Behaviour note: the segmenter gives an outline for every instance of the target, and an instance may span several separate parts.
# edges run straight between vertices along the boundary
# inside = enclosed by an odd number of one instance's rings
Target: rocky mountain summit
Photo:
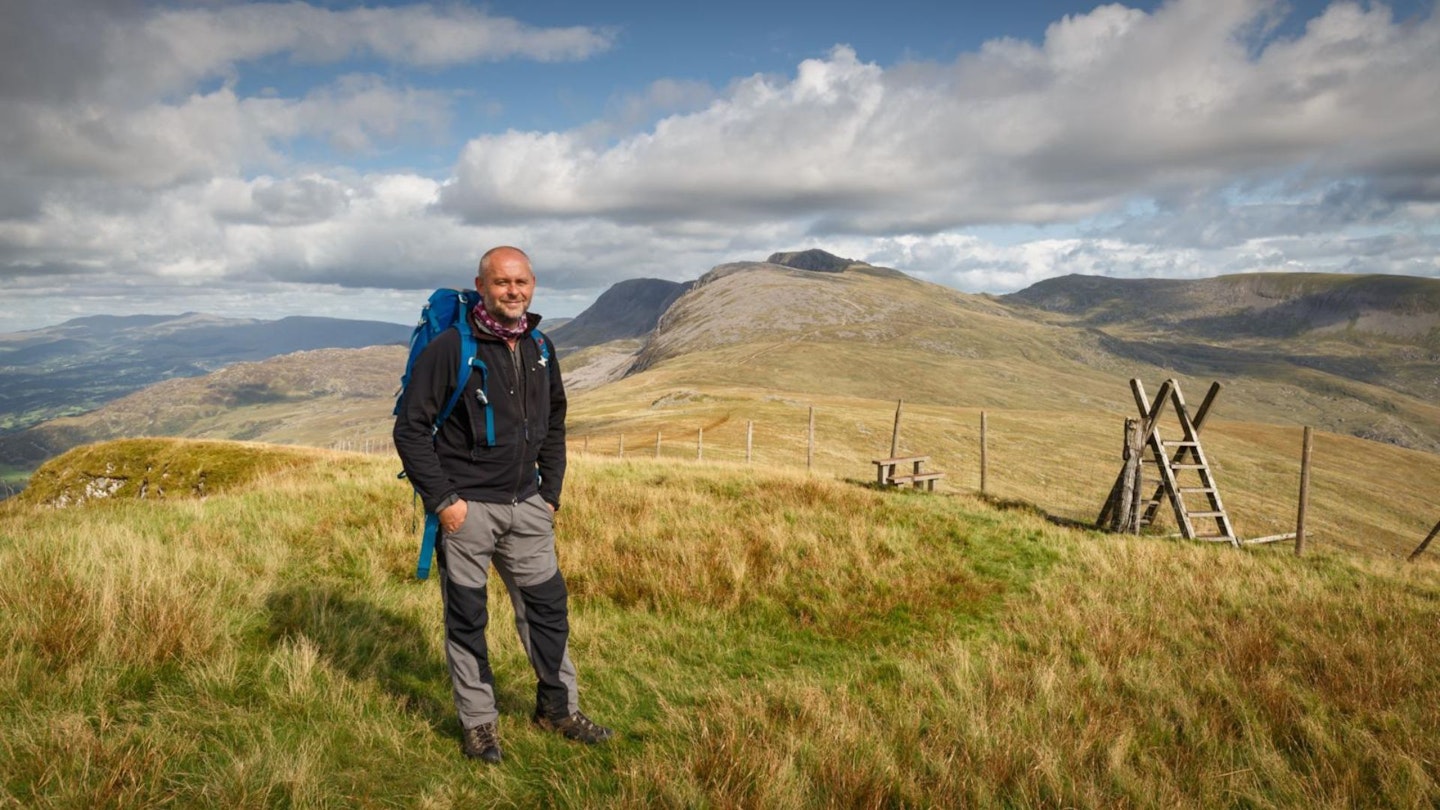
[[[857,262],[853,260],[839,257],[819,249],[811,249],[797,252],[778,252],[771,255],[765,262],[782,265],[797,269],[821,272],[841,272]]]
[[[673,302],[692,286],[694,282],[680,283],[658,279],[640,278],[618,282],[601,295],[593,304],[578,316],[561,325],[546,331],[557,346],[563,349],[597,345],[616,340],[644,337],[654,329],[660,317]]]

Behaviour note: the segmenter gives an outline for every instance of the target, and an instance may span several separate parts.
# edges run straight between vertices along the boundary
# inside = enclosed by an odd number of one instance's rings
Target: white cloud
[[[67,106],[17,104],[9,107],[5,154],[0,165],[23,166],[23,172],[50,182],[75,177],[155,188],[258,168],[278,168],[286,162],[280,147],[298,137],[322,138],[346,153],[366,153],[378,145],[412,133],[425,140],[448,124],[448,99],[434,92],[392,87],[372,76],[346,76],[299,99],[240,97],[230,88],[192,95],[175,104],[156,103],[129,109],[99,103]]]
[[[1246,33],[1264,25],[1272,5],[1258,0],[1180,1],[1149,14],[1112,5],[1053,24],[1041,46],[1003,40],[945,67],[882,69],[840,46],[824,59],[806,60],[787,81],[759,75],[743,81],[702,111],[665,118],[651,129],[606,146],[595,146],[578,132],[513,132],[473,139],[464,149],[443,205],[465,217],[599,216],[629,220],[716,218],[756,223],[784,212],[805,211],[827,229],[875,233],[937,230],[981,223],[1065,221],[1110,211],[1129,198],[1225,185],[1250,172],[1307,166],[1325,179],[1346,173],[1402,169],[1434,178],[1440,161],[1440,82],[1440,20],[1398,26],[1383,6],[1334,5],[1296,39],[1272,41],[1255,53]]]

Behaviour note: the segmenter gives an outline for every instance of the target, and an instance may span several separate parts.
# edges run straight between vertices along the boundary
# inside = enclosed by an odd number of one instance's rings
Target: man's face
[[[499,253],[490,257],[488,269],[476,279],[477,290],[482,294],[486,310],[503,323],[510,324],[519,322],[527,311],[534,292],[535,278],[527,260],[519,254]]]

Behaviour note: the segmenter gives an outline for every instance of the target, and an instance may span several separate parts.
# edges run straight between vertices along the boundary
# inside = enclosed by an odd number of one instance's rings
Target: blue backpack
[[[466,316],[480,301],[479,291],[442,288],[431,294],[412,333],[409,353],[393,412],[397,417],[417,358],[434,339],[449,329],[456,329],[460,335],[461,350],[456,387],[432,425],[432,438],[451,414],[458,403],[472,373],[478,369],[480,376],[478,400],[484,407],[487,447],[495,444],[493,413],[488,397],[488,367],[478,356],[478,343],[466,322]],[[439,516],[427,510],[416,572],[417,579],[428,579],[435,544],[439,530]],[[544,362],[548,363],[551,355],[548,339],[537,329],[532,329],[531,334],[536,343]],[[405,473],[401,472],[398,477],[405,478]]]

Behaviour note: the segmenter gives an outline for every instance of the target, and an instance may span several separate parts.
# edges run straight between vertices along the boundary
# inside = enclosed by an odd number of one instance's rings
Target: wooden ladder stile
[[[1149,498],[1140,521],[1140,525],[1153,525],[1162,497],[1167,497],[1171,503],[1183,535],[1187,538],[1193,537],[1194,532],[1177,491],[1177,485],[1164,442],[1159,432],[1159,420],[1165,404],[1172,396],[1177,387],[1174,380],[1164,380],[1153,402],[1148,401],[1142,383],[1137,379],[1131,379],[1132,395],[1144,419],[1142,426],[1142,446],[1150,452],[1149,462],[1154,464],[1159,473],[1160,482],[1153,495]]]
[[[1236,547],[1241,546],[1216,484],[1212,468],[1198,436],[1221,385],[1214,382],[1192,420],[1177,382],[1169,379],[1163,383],[1153,403],[1146,397],[1143,386],[1138,379],[1131,379],[1131,385],[1136,404],[1143,418],[1143,443],[1150,456],[1144,459],[1158,470],[1160,480],[1150,498],[1141,502],[1143,509],[1139,521],[1141,525],[1153,524],[1161,504],[1168,500],[1172,507],[1182,536],[1188,539],[1227,542]],[[1173,406],[1183,437],[1167,441],[1160,434],[1158,423],[1166,404]],[[1214,520],[1217,534],[1200,534],[1195,527],[1196,520]],[[1185,495],[1204,495],[1208,508],[1191,509],[1185,501]]]
[[[1199,429],[1186,410],[1180,390],[1176,385],[1173,403],[1185,440],[1177,444],[1180,449],[1175,458],[1178,463],[1187,450],[1196,463],[1182,465],[1188,469],[1193,469],[1201,484],[1197,489],[1203,490],[1210,510],[1187,512],[1189,516],[1213,519],[1219,532],[1214,539],[1225,539],[1238,548],[1240,544],[1223,503],[1204,449],[1198,437]],[[1220,385],[1215,383],[1203,404],[1202,411],[1207,412]],[[1177,489],[1177,499],[1184,506],[1182,495]]]

